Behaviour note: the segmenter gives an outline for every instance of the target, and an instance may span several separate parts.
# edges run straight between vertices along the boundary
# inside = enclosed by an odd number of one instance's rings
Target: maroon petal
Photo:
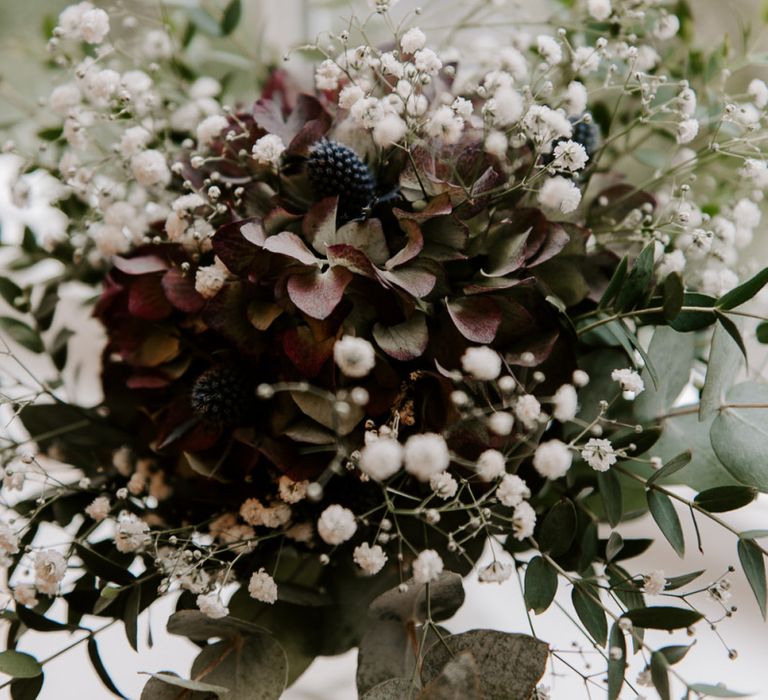
[[[156,321],[167,317],[172,312],[173,308],[164,292],[160,277],[156,275],[145,275],[133,281],[129,287],[128,304],[129,312],[134,316],[148,320]]]
[[[176,308],[187,313],[195,313],[201,310],[205,304],[205,299],[195,290],[194,283],[190,275],[184,275],[179,268],[172,268],[163,276],[161,282],[163,290],[168,300]]]
[[[288,280],[287,287],[288,294],[292,302],[303,312],[315,319],[325,319],[332,313],[341,300],[345,289],[353,277],[352,273],[343,268],[335,267],[322,272],[318,270],[311,274],[292,275]]]
[[[501,312],[499,307],[491,298],[480,296],[474,296],[469,298],[456,299],[447,303],[448,311],[456,327],[465,338],[474,342],[486,344],[491,343],[495,337],[501,322]]]

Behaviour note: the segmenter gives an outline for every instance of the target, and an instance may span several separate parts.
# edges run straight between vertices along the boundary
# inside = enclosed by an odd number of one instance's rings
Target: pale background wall
[[[738,659],[732,662],[714,633],[700,625],[695,652],[678,668],[691,681],[716,683],[724,680],[737,689],[755,692],[754,697],[768,699],[768,667],[764,664],[768,642],[768,625],[763,624],[743,576],[732,574],[734,601],[740,612],[717,628],[730,645],[739,651]],[[166,634],[163,626],[174,601],[164,601],[140,618],[140,639],[144,640],[138,654],[130,650],[119,624],[99,637],[102,655],[116,684],[131,698],[137,698],[146,677],[139,675],[143,671],[173,670],[186,675],[196,648],[187,641]],[[40,17],[45,13],[55,14],[67,3],[57,0],[0,1],[0,71],[7,72],[10,83],[31,98],[45,93],[41,76],[33,66],[41,46]],[[333,26],[335,18],[347,15],[350,3],[317,2],[308,8],[302,0],[245,0],[247,12],[246,26],[265,26],[270,45],[264,55],[276,58],[289,46],[325,27]],[[467,582],[467,603],[447,626],[454,632],[483,626],[512,631],[528,630],[519,588],[514,580],[501,585]],[[685,561],[679,561],[665,542],[657,543],[645,559],[648,568],[663,568],[669,576],[705,567],[715,576],[737,562],[734,538],[702,520],[703,556],[691,546]],[[99,700],[111,697],[91,670],[83,645],[46,664],[47,682],[41,700]],[[354,698],[354,651],[341,657],[319,659],[284,696],[286,700],[345,700]],[[700,19],[696,37],[704,44],[737,27],[738,17],[755,19],[761,0],[691,0]],[[584,655],[570,654],[577,661],[587,659],[599,679],[603,663],[556,609],[534,619],[536,632],[558,649],[574,652],[573,642],[584,649]],[[71,642],[69,635],[29,633],[21,646],[43,659]],[[575,700],[588,697],[581,681],[570,673],[546,678],[556,700]],[[728,518],[737,528],[746,529],[768,526],[768,497]],[[623,536],[657,536],[656,528],[647,518],[621,527]],[[427,0],[422,4],[430,9],[459,7],[453,0]],[[0,124],[17,110],[7,100],[0,97]],[[755,250],[765,260],[768,239],[765,234]],[[535,5],[539,17],[544,3],[518,2],[523,11]],[[83,346],[92,341],[92,329],[78,339]],[[155,645],[150,649],[145,643],[150,626]],[[660,634],[650,642],[673,643]],[[568,606],[568,591],[563,589],[559,598]],[[642,689],[648,698],[656,697],[653,690]],[[417,4],[406,0],[396,10]],[[602,693],[593,690],[592,697],[600,698]],[[360,11],[361,0],[351,3]],[[15,57],[12,63],[7,59],[11,52]],[[692,543],[693,532],[685,532]]]

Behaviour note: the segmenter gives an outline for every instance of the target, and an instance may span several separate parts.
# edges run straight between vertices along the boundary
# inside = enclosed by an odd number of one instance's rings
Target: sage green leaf
[[[738,347],[735,341],[722,325],[718,324],[715,328],[710,347],[705,383],[701,393],[699,412],[699,421],[714,417],[725,400],[725,395],[731,387],[742,364],[743,357],[738,351]]]
[[[728,334],[737,346],[746,361],[748,358],[748,354],[739,329],[736,323],[729,317],[716,309],[715,311],[719,324]]]
[[[768,408],[758,407],[764,405],[768,406],[768,385],[749,382],[745,382],[734,387],[727,393],[725,402],[727,407],[722,408],[712,424],[710,432],[711,444],[717,456],[729,472],[739,481],[746,485],[753,486],[764,492],[768,492],[768,472],[765,468],[765,446],[768,441]]]
[[[760,344],[768,344],[768,321],[763,321],[758,324],[756,328],[756,338]]]
[[[229,692],[228,688],[199,681],[188,680],[169,673],[150,673],[149,675],[154,679],[161,682],[175,687],[193,691],[198,691],[216,694],[217,697],[227,696],[229,700]]]
[[[619,697],[624,680],[626,665],[626,644],[624,633],[616,622],[611,627],[608,644],[610,650],[617,649],[621,652],[619,655],[610,654],[608,658],[608,666],[607,670],[608,684],[608,696],[609,700],[615,700]]]
[[[527,608],[537,614],[541,614],[549,608],[557,592],[558,578],[556,571],[543,557],[535,556],[527,563],[524,581],[524,597]]]
[[[669,323],[670,327],[679,332],[685,333],[703,329],[715,323],[716,319],[713,309],[717,300],[711,296],[696,292],[686,292],[684,295],[684,307],[693,307],[701,310],[682,310],[675,319]]]
[[[700,577],[706,570],[698,570],[687,574],[667,578],[667,584],[665,588],[665,591],[675,590],[680,588]]]
[[[13,680],[10,685],[10,696],[12,700],[36,700],[40,693],[44,684],[45,675],[42,672],[40,675],[30,678],[17,678]]]
[[[360,697],[360,700],[406,700],[416,697],[416,691],[410,680],[398,678],[393,678],[379,684]]]
[[[673,504],[670,498],[666,495],[652,489],[647,492],[647,499],[650,511],[655,521],[669,543],[681,558],[684,554],[685,546],[684,537],[681,525]]]
[[[738,534],[743,539],[760,539],[768,537],[768,530],[764,529],[751,529],[753,530],[744,531]]]
[[[689,685],[689,690],[706,697],[706,696],[723,698],[746,697],[754,696],[754,693],[745,693],[731,690],[723,686],[700,683],[697,683]]]
[[[622,519],[624,506],[622,489],[618,477],[614,472],[609,470],[605,472],[597,472],[598,487],[608,521],[614,528]]]
[[[670,630],[683,629],[691,626],[703,618],[702,614],[695,610],[683,608],[664,606],[655,606],[630,610],[624,614],[636,627],[647,629]]]
[[[768,282],[768,268],[764,268],[747,281],[726,293],[717,301],[717,307],[721,309],[729,310],[737,307],[754,297]]]
[[[548,644],[529,635],[480,629],[449,636],[429,648],[423,660],[421,675],[422,682],[425,686],[440,674],[452,657],[463,651],[470,651],[481,673],[480,682],[483,700],[528,700],[545,671],[549,653]]]
[[[766,618],[766,597],[767,593],[765,564],[762,553],[752,540],[739,539],[737,550],[740,562],[760,608],[761,613],[764,619]]]
[[[412,678],[417,663],[419,649],[414,649],[412,632],[404,622],[393,620],[371,620],[359,644],[356,679],[358,694],[361,696],[379,684],[391,678]],[[423,652],[439,639],[431,625],[424,640],[424,629],[417,630],[415,635]],[[450,634],[447,630],[441,630],[446,636]]]
[[[287,684],[288,671],[286,655],[279,643],[268,633],[260,633],[241,638],[224,640],[205,647],[195,659],[192,666],[192,675],[216,686],[222,686],[229,691],[226,695],[226,700],[279,700]]]
[[[691,462],[681,470],[670,477],[662,476],[659,481],[665,483],[679,483],[684,484],[696,490],[704,490],[712,487],[739,483],[722,464],[715,453],[710,438],[710,433],[713,417],[700,423],[695,411],[671,417],[664,421],[662,437],[644,457],[658,456],[665,462],[675,458],[683,449],[690,449],[692,456]],[[648,468],[648,477],[652,476],[654,472]]]
[[[659,651],[665,658],[669,665],[673,665],[680,662],[692,648],[694,644],[689,645],[673,645],[662,648]]]
[[[628,275],[617,296],[614,307],[619,311],[628,311],[637,306],[650,291],[650,287],[653,279],[654,253],[654,244],[652,243],[646,246],[637,257]]]
[[[226,36],[232,33],[239,24],[242,12],[241,0],[230,0],[225,9],[220,24],[220,31],[222,35]]]
[[[185,692],[184,700],[209,700],[213,696],[208,692],[187,690],[181,692],[178,687],[163,681],[157,678],[150,678],[143,688],[141,693],[140,700],[178,700],[180,693]],[[161,675],[166,676],[178,677],[178,674],[168,671],[164,671]]]
[[[605,611],[595,598],[599,598],[599,590],[584,583],[575,583],[572,592],[572,603],[579,618],[596,643],[602,646],[606,646],[608,631]]]
[[[690,450],[686,450],[665,463],[647,479],[646,483],[649,485],[662,478],[671,476],[685,467],[692,461],[692,454]]]
[[[709,512],[715,513],[732,511],[743,507],[754,501],[757,495],[757,491],[755,488],[746,486],[724,486],[710,489],[701,492],[695,496],[694,502]]]
[[[6,650],[0,653],[0,673],[8,675],[14,678],[32,678],[38,676],[42,673],[42,666],[34,657],[28,654],[14,650]]]
[[[471,651],[462,651],[453,658],[449,660],[442,672],[427,685],[419,696],[417,700],[483,700],[484,696],[481,690],[480,670]]]
[[[21,288],[12,281],[6,277],[0,277],[0,297],[6,301],[10,306],[17,307],[17,300],[23,299],[23,293]]]
[[[679,273],[674,272],[667,275],[664,281],[663,290],[663,312],[665,319],[669,322],[673,321],[679,314],[682,309],[684,298],[684,287],[682,278]]]
[[[695,346],[696,340],[695,335],[680,333],[666,326],[658,326],[654,332],[647,353],[658,373],[658,387],[654,386],[652,379],[647,367],[642,370],[641,377],[645,384],[645,389],[634,401],[635,420],[640,423],[644,423],[657,421],[659,417],[668,413],[689,381],[690,372],[695,360],[696,350]]]
[[[610,305],[622,287],[626,278],[628,266],[628,256],[625,255],[616,268],[607,287],[598,304],[598,308],[604,308]]]
[[[560,556],[569,550],[577,530],[576,510],[571,500],[565,499],[556,503],[548,512],[544,519],[538,534],[539,545],[542,551],[548,552],[553,556]]]
[[[610,535],[606,545],[606,561],[609,562],[615,558],[623,548],[623,539],[619,533],[613,530]]]
[[[404,322],[393,326],[384,326],[379,323],[374,324],[373,335],[377,343],[387,355],[401,361],[407,361],[412,360],[422,355],[427,347],[429,336],[425,315],[417,312]]]
[[[671,700],[669,676],[667,661],[665,656],[658,651],[654,651],[651,656],[650,668],[651,672],[651,678],[654,686],[662,700]]]
[[[230,616],[214,620],[198,610],[182,610],[171,615],[167,622],[166,629],[170,634],[183,636],[193,640],[202,641],[215,637],[228,638],[238,635],[257,634],[264,633],[264,628],[247,621]]]
[[[427,614],[427,589],[429,593],[430,610],[434,621],[439,621],[451,617],[463,604],[465,596],[461,575],[445,570],[438,579],[428,584],[420,584],[411,579],[405,582],[407,586],[406,591],[401,591],[399,586],[385,592],[374,599],[369,608],[369,612],[372,617],[383,620],[398,620],[402,622],[414,621],[423,622]]]
[[[39,334],[27,324],[15,318],[5,316],[0,318],[0,330],[17,343],[34,353],[40,353],[44,351],[44,347],[43,342]]]

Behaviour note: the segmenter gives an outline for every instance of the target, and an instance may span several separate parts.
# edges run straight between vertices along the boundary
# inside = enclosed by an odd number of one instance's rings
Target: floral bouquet
[[[153,672],[140,698],[278,698],[315,658],[359,647],[357,686],[365,700],[396,698],[518,700],[548,697],[540,681],[547,668],[570,669],[612,700],[637,695],[636,684],[653,685],[661,697],[738,696],[724,686],[696,683],[675,669],[691,645],[655,646],[646,630],[696,630],[732,615],[728,578],[700,570],[671,577],[639,557],[652,539],[623,539],[620,524],[649,512],[657,532],[681,557],[687,544],[680,519],[711,519],[732,533],[739,562],[766,616],[765,530],[737,531],[719,514],[746,506],[768,487],[763,451],[768,385],[741,367],[748,345],[768,340],[756,297],[768,279],[739,254],[759,231],[768,170],[764,155],[767,85],[748,71],[753,54],[727,43],[708,51],[690,48],[690,7],[649,0],[562,2],[546,21],[521,29],[514,9],[477,1],[446,30],[438,2],[409,14],[379,0],[299,52],[314,65],[314,87],[302,86],[300,69],[265,68],[255,90],[240,62],[223,75],[214,47],[234,45],[242,4],[233,0],[216,11],[169,5],[158,20],[81,2],[68,8],[48,26],[50,66],[56,84],[36,118],[36,138],[7,143],[2,158],[13,215],[3,219],[2,331],[3,499],[0,546],[6,571],[8,647],[0,656],[14,698],[35,698],[44,686],[42,664],[23,649],[25,631],[84,631],[92,664],[109,691],[122,698],[98,652],[97,632],[119,620],[136,650],[137,616],[164,595],[178,597],[167,627],[201,647],[188,677]],[[525,595],[517,633],[474,629],[453,635],[440,625],[462,606],[466,575],[491,585],[516,576]],[[536,634],[532,617],[557,604],[601,656],[601,675],[583,672]],[[78,359],[67,349],[91,315],[103,329],[104,338],[87,337],[101,361]],[[77,399],[78,376],[89,372],[102,382],[97,402]],[[507,11],[485,42],[472,32]],[[80,295],[73,311],[58,301]]]

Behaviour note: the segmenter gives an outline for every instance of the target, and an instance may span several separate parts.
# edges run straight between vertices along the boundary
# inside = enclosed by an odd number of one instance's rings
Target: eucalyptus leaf
[[[721,309],[729,310],[737,307],[754,297],[768,282],[768,268],[764,268],[747,281],[726,293],[717,301],[717,307]]]
[[[220,30],[222,35],[226,36],[232,33],[239,24],[242,12],[241,0],[230,0],[225,9],[220,24]]]
[[[658,651],[654,651],[651,656],[650,667],[651,677],[653,684],[658,693],[661,700],[671,700],[668,666],[665,656]]]
[[[170,634],[184,636],[190,639],[201,641],[216,637],[226,638],[244,634],[257,634],[264,633],[264,629],[253,623],[230,616],[214,620],[198,610],[182,610],[171,615],[167,622],[166,629]]]
[[[538,542],[542,551],[547,552],[556,557],[561,555],[568,551],[575,536],[577,529],[576,509],[570,500],[565,499],[558,502],[551,508],[545,517],[538,533]]]
[[[647,500],[651,514],[662,533],[678,555],[683,558],[685,547],[684,536],[678,515],[671,500],[667,495],[652,489],[647,492]]]
[[[688,686],[691,691],[706,697],[706,696],[722,698],[747,697],[754,696],[754,693],[745,693],[731,690],[724,686],[699,683],[695,683]]]
[[[442,672],[427,685],[419,696],[419,700],[485,700],[481,689],[480,670],[471,651],[462,651],[449,660]]]
[[[624,614],[636,627],[649,629],[670,630],[683,629],[691,626],[703,618],[702,614],[695,610],[683,608],[664,606],[655,606],[629,610]]]
[[[372,617],[383,620],[398,620],[402,622],[414,621],[423,622],[427,614],[427,595],[429,595],[429,606],[433,620],[438,621],[451,617],[463,604],[465,596],[461,575],[445,570],[437,579],[429,584],[421,584],[412,579],[407,580],[404,592],[399,586],[380,594],[370,605],[369,612]]]
[[[597,475],[598,486],[608,522],[614,527],[619,524],[623,516],[624,502],[622,487],[616,474],[610,470],[605,472],[598,472]]]
[[[557,591],[558,579],[556,571],[543,557],[535,556],[527,563],[524,582],[524,597],[527,608],[531,610],[536,614],[540,614],[547,610],[553,601]]]
[[[608,681],[608,700],[617,700],[620,695],[621,689],[624,683],[624,679],[626,666],[626,644],[624,633],[618,623],[614,623],[611,627],[609,638],[609,649],[618,649],[620,653],[618,654],[611,653],[608,658],[608,667],[607,671]]]
[[[5,316],[0,318],[0,330],[15,342],[34,353],[40,353],[44,351],[44,347],[43,342],[38,332],[33,329],[27,324],[15,318]]]
[[[431,646],[423,659],[421,678],[425,686],[440,673],[452,657],[463,651],[471,652],[481,672],[480,680],[482,696],[485,700],[528,700],[545,671],[550,649],[546,643],[528,635],[480,629],[446,637]]]
[[[752,487],[742,486],[723,486],[706,490],[701,492],[695,496],[694,502],[709,512],[716,513],[733,511],[743,507],[754,501],[757,495],[757,490]]]
[[[14,678],[32,678],[41,675],[42,671],[42,666],[34,657],[29,654],[10,649],[0,652],[0,672]]]
[[[599,599],[599,590],[584,583],[575,583],[572,592],[572,602],[576,613],[590,635],[599,646],[606,646],[608,631],[605,611],[595,598]]]
[[[692,648],[694,644],[689,645],[673,645],[662,648],[659,651],[665,658],[669,665],[673,665],[680,662]]]
[[[654,254],[654,244],[650,242],[640,253],[636,259],[629,273],[616,298],[615,307],[618,311],[628,311],[638,305],[649,291],[653,278]]]
[[[737,550],[740,562],[760,608],[761,613],[764,619],[766,618],[767,597],[765,564],[763,554],[752,540],[739,539]]]
[[[686,467],[692,461],[692,454],[690,450],[686,450],[665,463],[647,479],[646,483],[649,485],[660,479],[671,476]]]
[[[725,395],[730,388],[742,364],[742,357],[738,351],[738,347],[735,341],[722,325],[718,324],[715,328],[710,347],[705,383],[701,393],[699,412],[699,419],[703,420],[715,416],[717,411],[724,401]]]
[[[370,689],[365,695],[361,696],[360,700],[403,700],[415,696],[414,687],[410,680],[399,678],[394,678],[383,682]]]
[[[219,686],[199,681],[189,680],[167,673],[150,673],[149,675],[154,679],[161,682],[175,687],[193,691],[199,691],[209,693],[214,693],[219,697],[227,696],[229,700],[229,689],[223,686]]]
[[[713,421],[710,432],[711,444],[719,459],[730,473],[739,481],[749,486],[753,486],[763,492],[768,492],[768,472],[765,468],[765,446],[768,441],[768,385],[750,382],[746,382],[733,387],[726,395],[725,404]]]

